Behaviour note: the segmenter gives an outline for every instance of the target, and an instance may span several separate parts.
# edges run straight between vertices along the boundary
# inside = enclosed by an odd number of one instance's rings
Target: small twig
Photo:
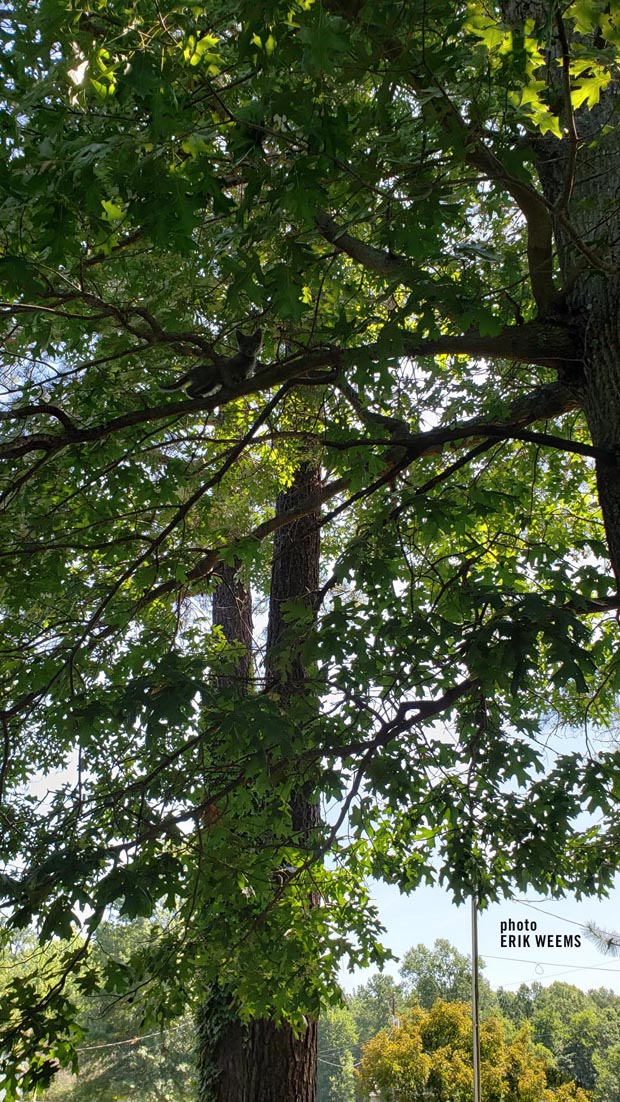
[[[579,143],[571,97],[570,70],[570,54],[568,41],[564,24],[560,10],[556,7],[555,18],[562,54],[562,80],[565,110],[567,121],[569,144],[569,153],[563,187],[554,209],[555,213],[565,210],[570,200],[574,184],[576,162]]]
[[[2,764],[0,768],[0,805],[2,805],[4,798],[4,793],[10,757],[10,736],[6,713],[2,712],[2,719],[3,743],[3,753]]]

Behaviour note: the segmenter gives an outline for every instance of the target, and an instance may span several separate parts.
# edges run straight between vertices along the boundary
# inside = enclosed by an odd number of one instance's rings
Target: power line
[[[553,973],[550,975],[546,975],[545,978],[554,981],[559,978],[564,976],[571,975],[580,970],[579,966]],[[524,984],[524,979],[499,984],[499,986],[503,991],[511,987],[518,987]],[[540,975],[541,977],[545,974],[541,971]]]
[[[179,1026],[164,1030],[160,1030],[147,1034],[110,1042],[87,1046],[81,1046],[75,1051],[80,1052],[85,1052],[136,1044],[142,1041],[155,1037],[160,1037],[165,1034],[167,1035],[181,1030],[190,1028],[189,1025],[179,1025]]]
[[[560,962],[556,964],[552,962],[545,962],[533,960],[526,958],[515,958],[504,956],[495,956],[485,953],[482,959],[493,959],[503,961],[510,961],[520,963],[528,963],[544,967],[554,968],[555,967],[563,967],[568,969],[568,971],[583,971],[600,970],[606,972],[620,972],[620,968],[613,969],[605,966],[583,965],[564,965]]]
[[[521,905],[528,907],[539,912],[555,918],[557,920],[578,926],[584,930],[588,928],[585,924],[567,918],[544,909],[524,900],[516,899],[514,901]]]
[[[317,1062],[321,1063],[344,1070],[348,1068],[355,1067],[358,1065],[353,1063],[349,1064],[338,1064],[320,1057],[317,1057]]]

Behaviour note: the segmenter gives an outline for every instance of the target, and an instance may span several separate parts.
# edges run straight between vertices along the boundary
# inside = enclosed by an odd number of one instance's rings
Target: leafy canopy
[[[405,1102],[421,1102],[424,1098],[442,1102],[447,1098],[468,1102],[473,1098],[473,1071],[471,1065],[472,1034],[471,1011],[467,1003],[438,1001],[427,1012],[417,1006],[405,1012],[399,1025],[390,1032],[379,1033],[365,1046],[359,1073],[359,1085],[362,1098],[369,1098],[375,1090],[389,1102],[398,1098]],[[533,1044],[529,1027],[525,1024],[507,1044],[501,1019],[489,1016],[480,1026],[481,1068],[481,1089],[491,1102],[553,1102],[560,1099],[564,1102],[587,1102],[588,1095],[573,1083],[564,1082],[557,1091],[548,1086],[554,1068],[551,1054],[541,1046]]]
[[[9,1097],[25,1062],[26,1089],[72,1058],[76,1009],[65,976],[110,992],[146,991],[146,1023],[175,1015],[214,978],[230,986],[244,1014],[265,1014],[297,1024],[339,995],[334,974],[343,953],[357,963],[383,959],[366,881],[371,872],[409,889],[440,876],[459,900],[475,889],[484,901],[531,883],[541,891],[603,891],[613,878],[617,849],[608,829],[618,785],[617,754],[546,756],[538,738],[545,724],[610,723],[618,680],[614,580],[609,576],[587,432],[570,390],[556,373],[575,357],[575,333],[552,312],[557,273],[544,250],[549,219],[538,189],[532,143],[539,134],[564,135],[556,84],[543,65],[550,22],[507,24],[497,6],[304,0],[179,5],[17,1],[0,18],[3,153],[0,169],[0,350],[2,355],[1,596],[3,890],[14,927],[37,923],[42,941],[73,938],[28,991],[13,984],[1,995]],[[254,691],[241,698],[215,679],[234,670],[238,655],[210,625],[206,604],[221,562],[238,563],[258,594],[267,593],[271,534],[290,518],[274,516],[274,498],[308,460],[323,464],[322,525],[324,560],[318,632],[304,607],[286,609],[291,632],[314,675],[285,709],[265,687],[259,652]],[[587,113],[605,92],[618,50],[618,11],[580,2],[563,9],[563,29],[582,36],[568,59],[570,104]],[[265,333],[258,373],[238,387],[198,401],[159,390],[194,366],[231,355],[239,328]],[[88,940],[112,904],[129,918],[150,916],[163,904],[176,918],[125,961],[92,962]],[[291,834],[290,796],[299,785],[338,807],[308,843]],[[31,781],[65,769],[43,800]],[[575,832],[583,807],[599,815],[598,826]]]

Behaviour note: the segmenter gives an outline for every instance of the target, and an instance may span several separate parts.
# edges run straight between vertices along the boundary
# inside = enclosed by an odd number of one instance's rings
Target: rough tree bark
[[[237,686],[239,692],[247,692],[252,665],[253,621],[251,591],[243,581],[239,572],[241,563],[237,562],[232,566],[220,562],[217,571],[220,581],[214,592],[212,600],[212,617],[213,627],[220,626],[227,641],[241,643],[245,649],[232,676],[218,678],[218,683],[223,687]]]
[[[228,991],[215,987],[210,991],[198,1014],[199,1053],[199,1102],[315,1102],[316,1084],[317,1022],[310,1022],[303,1034],[297,1037],[289,1026],[276,1026],[271,1020],[257,1020],[245,1026],[235,1014]],[[266,661],[267,686],[285,701],[306,690],[307,680],[298,638],[288,644],[285,608],[288,601],[302,601],[316,614],[315,600],[318,588],[320,542],[318,509],[278,531],[274,540]],[[251,596],[233,567],[223,566],[218,571],[221,579],[213,598],[213,622],[221,626],[228,641],[242,641],[245,649],[233,678],[226,679],[228,685],[247,686],[251,665],[252,629]],[[281,514],[317,494],[320,477],[317,465],[305,465],[299,469],[292,487],[278,496],[277,513]],[[291,802],[291,834],[303,842],[319,820],[318,806],[300,789]],[[286,651],[286,671],[283,675],[279,657]]]
[[[252,1102],[248,1092],[248,1028],[235,1013],[230,992],[221,986],[213,985],[199,1009],[197,1019],[198,1102]],[[241,579],[238,563],[233,566],[220,562],[217,572],[221,580],[214,592],[212,602],[212,621],[214,626],[221,626],[227,642],[242,642],[244,650],[232,675],[218,678],[219,687],[232,689],[241,694],[248,691],[248,683],[252,667],[253,622],[251,592]]]
[[[297,628],[289,641],[285,614],[286,602],[302,601],[317,615],[316,601],[318,589],[320,542],[318,510],[313,510],[275,534],[272,570],[266,662],[267,681],[270,688],[279,692],[283,701],[290,700],[295,694],[307,692],[307,672],[304,665]],[[250,1040],[249,1069],[250,1083],[249,1102],[314,1102],[316,1090],[317,1021],[311,1021],[302,1035],[296,1037],[290,1027],[276,1027],[272,1021],[261,1020],[253,1023]],[[277,514],[297,507],[309,498],[316,498],[321,475],[316,464],[308,464],[299,468],[293,485],[277,497]],[[291,806],[291,829],[298,842],[303,842],[319,821],[319,808],[302,789],[293,798]],[[286,674],[281,673],[279,657],[285,648],[287,653]]]

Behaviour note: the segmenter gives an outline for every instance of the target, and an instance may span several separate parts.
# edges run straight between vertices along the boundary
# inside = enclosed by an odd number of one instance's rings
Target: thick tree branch
[[[493,421],[480,417],[418,433],[408,433],[406,425],[400,420],[366,410],[351,384],[341,383],[339,387],[363,421],[372,428],[377,424],[389,429],[398,429],[398,436],[368,442],[374,445],[386,446],[395,444],[408,450],[410,457],[405,465],[420,457],[441,452],[447,443],[474,438],[522,439],[531,442],[614,462],[617,458],[607,450],[549,434],[526,432],[526,426],[537,421],[548,420],[580,408],[580,401],[572,389],[561,383],[544,384],[513,402],[504,417]]]
[[[172,418],[188,413],[204,413],[242,397],[297,378],[304,383],[304,377],[322,369],[341,370],[354,366],[360,355],[378,362],[406,357],[415,358],[444,354],[503,359],[552,367],[559,371],[579,371],[581,366],[581,336],[567,324],[534,321],[525,325],[509,326],[496,336],[482,336],[474,331],[457,336],[448,335],[432,340],[416,340],[403,329],[387,348],[382,342],[345,350],[333,346],[307,353],[279,364],[260,366],[257,374],[237,388],[204,400],[187,399],[183,401],[134,410],[94,426],[77,428],[56,405],[44,411],[65,423],[64,433],[40,432],[18,436],[0,445],[0,458],[16,458],[34,451],[43,451],[52,454],[69,446],[99,441],[113,434],[141,424]],[[24,421],[23,406],[0,412],[0,420]],[[330,381],[331,376],[318,374],[310,381],[318,386]],[[44,412],[43,404],[38,404],[31,412]]]
[[[481,418],[475,418],[462,423],[415,434],[409,434],[403,421],[372,413],[361,414],[362,404],[349,383],[340,387],[364,422],[370,424],[380,423],[391,432],[389,439],[367,443],[390,447],[385,457],[386,469],[374,482],[358,491],[324,517],[324,522],[332,520],[358,500],[371,495],[383,486],[391,482],[418,459],[428,455],[441,453],[447,444],[460,440],[481,441],[467,455],[424,486],[428,490],[435,482],[443,480],[488,447],[493,439],[525,438],[539,444],[553,442],[552,446],[575,451],[609,463],[618,463],[618,456],[608,451],[577,443],[547,434],[525,433],[521,427],[538,420],[544,420],[581,407],[573,391],[559,383],[544,385],[513,403],[505,420],[491,423]],[[391,516],[399,515],[396,509]]]
[[[617,464],[617,458],[610,450],[546,433],[531,432],[514,426],[482,422],[468,426],[464,425],[442,429],[433,430],[427,434],[415,434],[409,438],[399,437],[398,446],[407,449],[408,455],[407,465],[421,454],[427,455],[442,450],[446,444],[473,438],[483,440],[490,438],[501,440],[519,440],[570,453],[582,455],[604,463]],[[418,452],[419,447],[423,447],[423,453]],[[424,439],[420,442],[421,435]]]
[[[453,140],[455,130],[465,154],[465,163],[478,170],[487,178],[504,187],[524,216],[527,224],[528,269],[533,296],[540,314],[545,315],[553,309],[557,296],[553,280],[553,224],[551,212],[545,199],[534,187],[515,178],[497,156],[484,142],[479,132],[466,123],[455,104],[429,70],[416,72],[412,67],[412,58],[408,58],[402,74],[403,84],[409,86],[419,98],[422,111],[432,118]],[[383,55],[389,57],[392,67],[408,50],[406,38],[387,37],[383,43]],[[341,0],[329,0],[328,7],[350,22],[353,18],[350,6]],[[440,94],[434,97],[428,95],[429,84],[433,85]]]
[[[477,681],[469,678],[452,687],[436,700],[419,700],[402,702],[392,719],[385,722],[371,740],[351,742],[343,746],[329,748],[329,751],[343,757],[356,753],[364,753],[370,749],[375,750],[385,748],[399,735],[422,723],[427,723],[449,710],[460,700],[477,688]],[[328,752],[323,746],[320,753],[324,754]]]
[[[430,112],[440,126],[450,134],[457,130],[466,152],[465,162],[480,171],[486,178],[503,186],[519,208],[527,223],[527,244],[528,268],[532,293],[540,314],[544,316],[553,308],[557,295],[553,279],[553,223],[550,210],[545,199],[534,187],[515,178],[491,149],[483,141],[481,135],[465,122],[456,106],[443,89],[439,88],[442,97],[429,99],[427,92],[428,78],[412,73],[408,77],[408,82],[416,93],[422,96],[421,101],[424,109]]]
[[[62,424],[69,433],[73,433],[79,431],[74,421],[60,408],[49,403],[39,402],[18,407],[10,410],[0,410],[0,421],[21,421],[42,414],[55,418]]]
[[[81,261],[82,268],[90,267],[108,261],[121,251],[143,237],[143,230],[140,228],[129,233],[115,244],[109,251],[94,253]]]
[[[499,358],[507,360],[550,367],[559,371],[572,368],[578,371],[581,367],[581,336],[568,324],[556,324],[537,320],[527,324],[509,326],[496,335],[480,335],[476,330],[457,336],[446,335],[430,341],[403,340],[404,355],[414,358],[430,355],[448,354],[487,358]]]
[[[80,288],[70,291],[50,290],[45,297],[47,301],[27,303],[23,302],[13,303],[6,301],[0,302],[0,317],[12,317],[21,314],[50,314],[73,321],[81,320],[91,322],[111,318],[120,326],[147,345],[166,344],[188,346],[195,350],[194,355],[209,354],[216,358],[212,351],[213,341],[196,331],[167,331],[147,308],[130,305],[125,307],[110,303],[92,293]],[[61,307],[72,303],[80,303],[91,308],[91,313],[71,313]],[[143,320],[147,325],[138,327],[129,320],[134,316]]]
[[[541,317],[552,311],[557,300],[557,293],[553,278],[553,222],[545,200],[533,187],[514,179],[494,154],[479,142],[477,150],[468,157],[469,163],[478,168],[490,179],[504,185],[524,216],[527,224],[527,252],[530,283],[535,302]]]
[[[377,274],[397,279],[408,286],[418,284],[425,275],[404,257],[374,247],[352,236],[341,227],[324,211],[318,211],[315,217],[316,226],[324,238],[339,250],[345,253],[366,269]]]

